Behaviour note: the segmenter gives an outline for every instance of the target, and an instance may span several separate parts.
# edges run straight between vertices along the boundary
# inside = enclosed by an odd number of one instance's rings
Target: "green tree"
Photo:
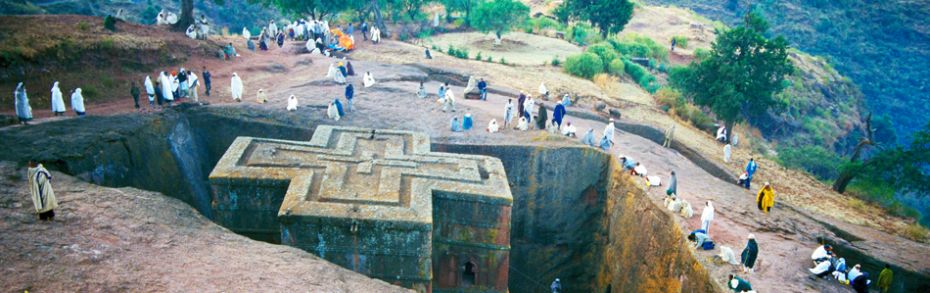
[[[620,32],[632,17],[634,5],[628,0],[565,0],[554,12],[558,18],[564,21],[575,19],[587,21],[599,29],[602,37],[606,39],[609,34],[614,34]]]
[[[452,12],[460,12],[464,14],[465,24],[470,26],[470,21],[472,10],[481,2],[478,0],[441,0],[442,4],[446,7],[446,16],[448,21],[451,22],[451,18]]]
[[[713,42],[711,52],[703,61],[690,63],[687,71],[674,73],[679,80],[672,83],[679,85],[685,94],[697,104],[708,107],[720,119],[724,121],[727,129],[732,129],[734,124],[759,113],[763,113],[778,105],[773,95],[779,92],[785,87],[784,78],[794,69],[788,59],[788,45],[786,40],[780,36],[769,40],[764,35],[769,27],[763,18],[754,12],[750,12],[745,18],[743,24],[727,31],[718,32],[718,38]]]
[[[494,0],[481,3],[476,7],[472,13],[470,23],[476,29],[484,33],[493,32],[496,37],[495,45],[500,44],[502,35],[510,30],[515,24],[522,23],[529,13],[529,8],[521,2],[513,0]]]
[[[875,182],[887,183],[897,191],[925,195],[930,194],[930,122],[923,129],[913,134],[913,140],[908,147],[900,146],[890,147],[882,149],[866,160],[859,162],[852,162],[845,166],[842,171],[851,173],[850,182],[855,178],[867,178]]]
[[[314,19],[323,19],[325,16],[337,13],[350,8],[350,5],[357,1],[335,0],[252,0],[265,6],[278,8],[283,13],[299,17],[309,16]],[[370,2],[377,2],[376,0]]]

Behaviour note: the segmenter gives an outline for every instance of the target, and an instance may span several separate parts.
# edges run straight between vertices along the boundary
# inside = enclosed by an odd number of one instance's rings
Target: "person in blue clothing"
[[[349,82],[345,88],[345,96],[347,100],[346,111],[347,112],[351,112],[353,108],[352,105],[353,105],[354,87],[354,86],[350,83]]]
[[[747,178],[744,182],[744,186],[746,189],[750,189],[750,184],[754,174],[757,170],[758,166],[756,162],[754,160],[752,157],[747,165],[745,170],[748,177]]]
[[[560,103],[559,103],[554,107],[553,114],[553,122],[560,130],[564,118],[566,114],[566,110],[564,105]]]
[[[750,292],[753,290],[749,282],[741,278],[735,276],[731,274],[729,277],[728,287],[735,292]]]
[[[481,100],[486,100],[487,98],[487,82],[482,78],[481,78],[478,83],[477,86],[480,92],[480,96]]]

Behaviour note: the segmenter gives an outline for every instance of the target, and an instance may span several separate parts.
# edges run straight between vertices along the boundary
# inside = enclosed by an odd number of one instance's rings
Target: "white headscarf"
[[[239,100],[241,100],[242,95],[244,88],[244,86],[241,79],[238,75],[238,74],[234,72],[231,78],[231,93],[233,98]]]
[[[81,88],[76,88],[74,92],[71,97],[71,104],[73,109],[77,112],[85,112],[84,99],[81,93],[82,92]]]
[[[297,109],[298,105],[298,100],[295,95],[291,95],[288,100],[287,107],[286,109],[289,111],[294,111]]]
[[[59,87],[59,81],[55,81],[51,90],[52,112],[63,112],[67,111],[65,104],[63,100],[63,95]]]

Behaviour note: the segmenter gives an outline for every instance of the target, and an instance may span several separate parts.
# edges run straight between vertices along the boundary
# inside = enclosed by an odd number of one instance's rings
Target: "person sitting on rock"
[[[454,132],[461,132],[462,130],[461,125],[459,122],[457,117],[453,117],[451,120],[450,125],[451,123],[451,131]]]
[[[635,166],[632,170],[631,174],[634,175],[642,177],[648,175],[648,172],[645,166],[637,162]]]
[[[489,123],[487,130],[490,133],[495,133],[499,131],[499,126],[496,119],[491,119],[491,121]]]
[[[329,105],[327,109],[327,117],[336,121],[338,121],[341,117],[336,106],[335,101],[334,101],[329,104]]]
[[[562,134],[568,137],[576,137],[576,132],[577,130],[575,126],[569,121],[565,124],[567,125],[562,130]]]
[[[521,131],[526,131],[528,128],[528,124],[529,124],[526,118],[524,117],[520,117],[517,125],[517,129]]]
[[[589,128],[589,129],[583,137],[582,142],[586,145],[593,147],[595,146],[594,135],[594,130],[593,128]]]
[[[288,111],[296,111],[298,107],[298,100],[295,95],[291,95],[288,99],[288,101],[286,109]]]

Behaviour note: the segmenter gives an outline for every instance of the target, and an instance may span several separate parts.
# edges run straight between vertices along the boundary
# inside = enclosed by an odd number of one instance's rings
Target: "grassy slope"
[[[103,17],[108,14],[114,14],[120,9],[124,10],[125,19],[129,21],[146,24],[153,24],[155,20],[155,15],[163,8],[179,14],[179,0],[70,0],[42,1],[20,0],[0,0],[0,14],[73,14],[97,16]],[[258,5],[249,4],[247,0],[224,0],[222,5],[210,0],[204,1],[194,1],[195,15],[205,14],[210,21],[217,25],[217,31],[224,27],[229,27],[230,32],[240,32],[243,26],[248,26],[253,29],[268,22],[272,18],[277,19],[281,18],[281,14],[272,9],[266,9]]]
[[[775,33],[784,35],[798,48],[814,54],[830,56],[832,62],[843,74],[848,75],[859,85],[867,98],[868,108],[876,113],[890,115],[899,134],[906,134],[924,125],[930,120],[927,87],[930,81],[930,32],[925,21],[930,18],[930,1],[895,0],[889,1],[819,0],[754,1],[740,0],[724,1],[696,0],[646,0],[642,2],[654,4],[670,4],[690,8],[711,18],[733,24],[750,8],[750,1],[767,17]]]
[[[33,109],[49,107],[51,87],[54,81],[58,81],[67,101],[73,88],[81,87],[88,103],[96,103],[129,96],[129,80],[140,82],[144,79],[143,74],[166,65],[180,64],[192,54],[203,56],[208,55],[221,46],[210,42],[195,41],[175,33],[168,34],[161,28],[124,23],[117,23],[117,32],[111,32],[103,28],[102,19],[86,16],[67,15],[63,16],[0,16],[0,93],[10,93],[0,95],[0,110],[9,110],[13,108],[12,93],[16,84],[21,81],[25,82]]]

